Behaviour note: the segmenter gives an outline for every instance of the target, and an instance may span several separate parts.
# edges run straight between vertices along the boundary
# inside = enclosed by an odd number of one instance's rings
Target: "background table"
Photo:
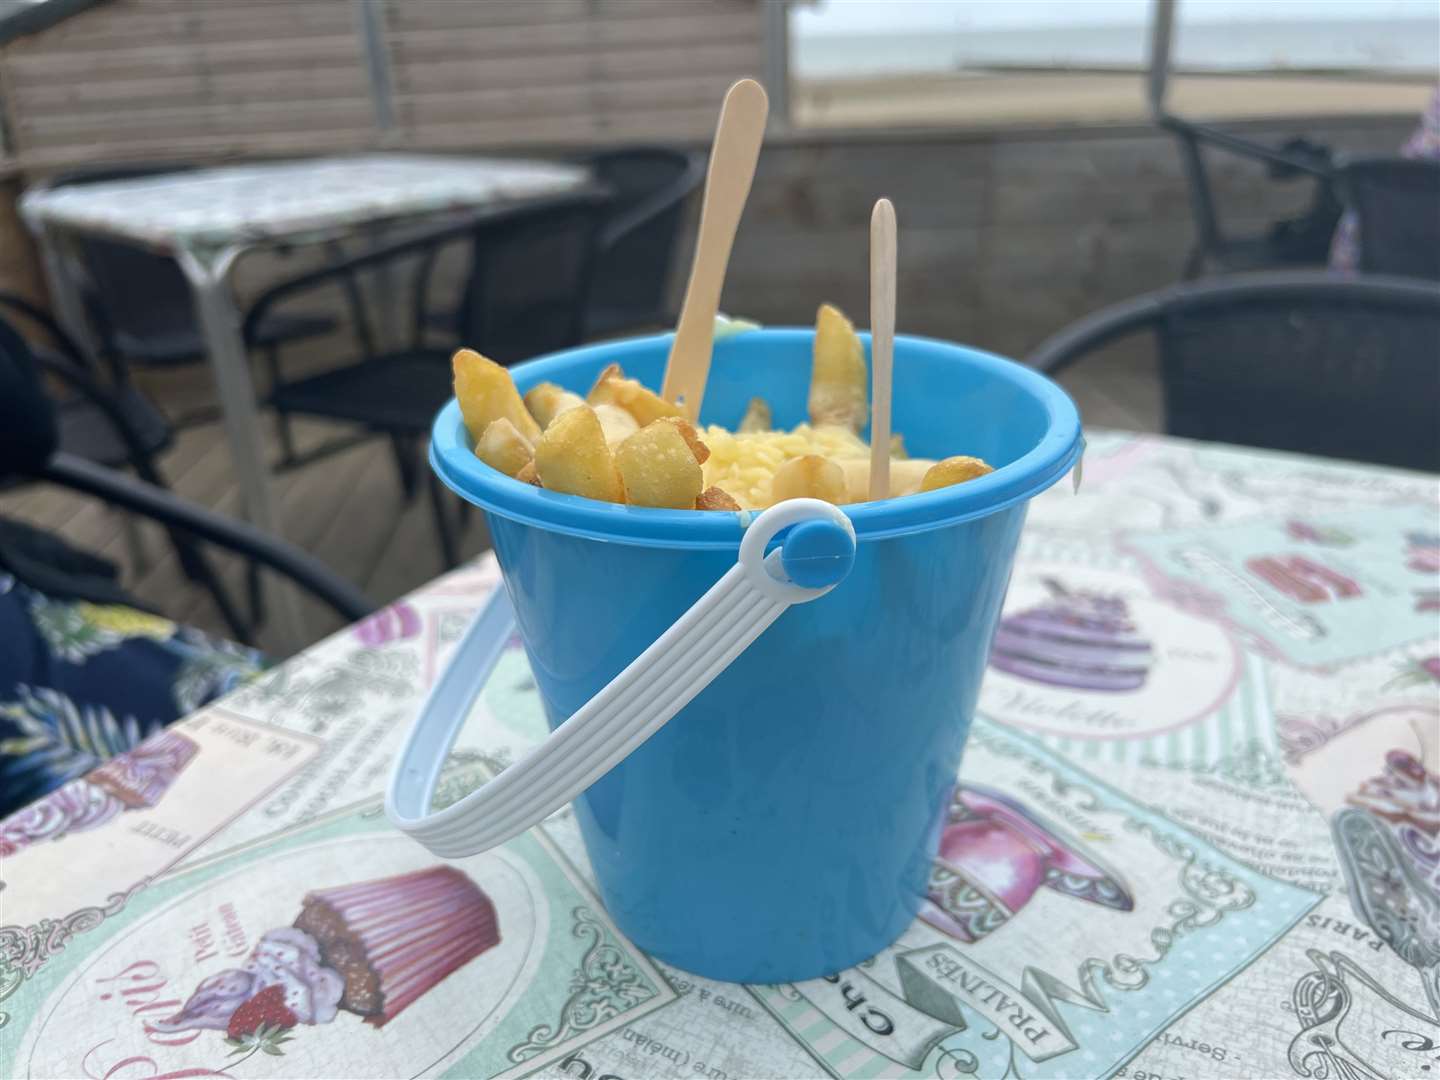
[[[287,926],[325,890],[379,879],[384,919],[405,919],[411,881],[435,879],[437,860],[387,826],[377,801],[404,727],[498,573],[488,558],[445,577],[152,740],[130,761],[100,770],[1,825],[0,1072],[8,1076],[152,1077],[208,1068],[239,1076],[541,1075],[639,1077],[1122,1076],[1130,1078],[1430,1076],[1440,1069],[1440,784],[1437,780],[1440,572],[1435,478],[1160,439],[1093,434],[1080,493],[1060,485],[1035,503],[931,883],[926,912],[893,948],[836,978],[786,986],[725,986],[662,967],[624,943],[603,914],[570,809],[497,851],[453,864],[493,900],[501,937],[377,1029],[350,1012],[292,1029],[276,1055],[215,1029],[159,1029],[208,977],[243,964],[264,932]],[[544,723],[522,650],[507,652],[458,747],[440,798],[456,798],[543,735]]]
[[[190,284],[213,372],[246,517],[271,532],[284,532],[272,499],[257,423],[256,402],[231,274],[241,256],[265,245],[316,243],[384,224],[411,222],[446,212],[532,198],[583,185],[589,172],[577,166],[509,159],[485,159],[414,155],[372,155],[239,165],[27,192],[20,209],[40,241],[50,282],[65,319],[83,335],[83,319],[62,251],[62,235],[72,232],[101,236],[174,256]],[[278,590],[278,612],[294,642],[304,638],[291,591]]]

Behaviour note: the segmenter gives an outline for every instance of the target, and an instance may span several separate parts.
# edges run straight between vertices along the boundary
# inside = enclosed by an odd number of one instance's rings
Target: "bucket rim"
[[[435,416],[428,457],[437,476],[461,498],[510,520],[562,534],[632,545],[693,549],[735,549],[758,510],[733,512],[655,509],[614,504],[546,490],[515,480],[491,468],[474,455],[457,400],[453,398]],[[1078,410],[1066,392],[1046,376],[1012,360],[973,347],[917,335],[896,335],[895,347],[941,349],[1021,387],[1040,402],[1049,422],[1045,436],[1022,456],[984,476],[957,485],[905,497],[842,505],[860,543],[941,528],[993,514],[1038,495],[1065,476],[1081,456],[1083,441]],[[638,347],[670,342],[673,332],[586,345],[553,353],[514,365],[509,371],[521,393],[545,379],[565,384],[568,369],[581,355],[589,363],[619,362]],[[716,342],[717,351],[759,337],[781,342],[813,339],[813,327],[769,327],[746,331]],[[859,334],[868,345],[869,333]]]

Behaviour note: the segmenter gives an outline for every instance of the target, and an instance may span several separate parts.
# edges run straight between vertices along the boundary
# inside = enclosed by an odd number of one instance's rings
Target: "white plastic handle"
[[[482,787],[439,812],[428,813],[445,758],[512,632],[514,617],[506,587],[498,585],[424,703],[396,763],[387,793],[386,812],[392,823],[441,857],[455,858],[486,851],[527,830],[576,797],[642,744],[710,683],[789,606],[822,597],[848,573],[856,539],[852,524],[838,508],[821,500],[794,499],[769,508],[757,517],[742,538],[737,563],[646,650],[533,750]],[[766,556],[766,547],[781,530],[815,520],[839,526],[849,543],[848,552],[832,552],[833,580],[811,589],[782,578],[782,548]]]

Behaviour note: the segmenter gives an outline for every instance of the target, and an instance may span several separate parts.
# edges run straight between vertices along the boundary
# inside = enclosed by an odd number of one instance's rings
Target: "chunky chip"
[[[657,419],[668,416],[684,417],[684,411],[678,406],[665,400],[635,379],[626,378],[618,365],[611,365],[604,370],[587,397],[587,401],[592,405],[607,404],[617,405],[631,414],[642,428]]]
[[[574,392],[566,390],[554,383],[546,381],[540,383],[525,393],[523,400],[528,410],[541,429],[547,428],[555,417],[566,410],[585,404],[585,400]]]
[[[696,499],[695,509],[704,510],[738,511],[742,509],[738,502],[725,491],[717,486],[711,486],[702,491]]]
[[[600,422],[592,408],[581,407],[568,410],[553,419],[536,444],[534,462],[539,479],[545,489],[611,502],[624,502],[624,487]]]
[[[814,425],[837,424],[857,433],[868,424],[868,373],[863,346],[848,318],[835,307],[823,303],[817,314],[809,398],[809,414]]]
[[[750,399],[745,413],[736,430],[740,433],[751,432],[762,432],[771,430],[773,425],[772,411],[768,403],[762,398],[757,396]]]
[[[630,413],[617,405],[603,403],[592,406],[601,424],[608,445],[613,449],[631,435],[639,430],[640,425]]]
[[[993,468],[981,459],[969,456],[954,456],[942,460],[932,465],[923,477],[919,491],[929,491],[964,482],[992,472]]]
[[[592,404],[601,387],[611,379],[625,379],[624,372],[620,365],[612,362],[601,371],[585,399]]]
[[[924,475],[935,462],[925,459],[892,459],[890,463],[889,482],[889,498],[917,493]],[[848,502],[869,502],[869,485],[870,463],[868,458],[844,458],[837,462],[844,474]]]
[[[665,417],[657,421],[673,425],[679,432],[684,439],[694,455],[697,462],[702,465],[710,458],[710,449],[701,439],[696,429],[688,420],[678,417]]]
[[[622,443],[616,451],[615,459],[624,483],[627,500],[634,505],[678,509],[693,509],[703,487],[702,469],[695,453],[677,424],[661,418],[647,425]]]
[[[484,462],[507,476],[514,476],[527,464],[533,460],[534,452],[532,444],[522,436],[508,418],[500,417],[490,423],[475,446],[475,454]]]
[[[477,443],[490,423],[502,417],[508,419],[518,432],[532,443],[540,437],[540,427],[525,407],[508,370],[470,349],[460,349],[452,357],[454,388],[466,426],[473,441]]]
[[[845,474],[839,464],[818,454],[808,454],[785,461],[775,472],[771,486],[772,503],[794,498],[815,498],[838,504],[848,501]]]

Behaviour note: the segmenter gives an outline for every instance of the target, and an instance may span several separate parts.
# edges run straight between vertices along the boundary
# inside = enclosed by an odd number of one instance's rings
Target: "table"
[[[326,642],[1,825],[0,1075],[23,1077],[522,1075],[589,1077],[1184,1077],[1424,1077],[1440,1067],[1440,704],[1440,557],[1434,477],[1157,438],[1092,433],[1081,492],[1064,483],[1035,501],[922,918],[890,950],[832,979],[785,986],[726,986],[662,967],[620,939],[596,896],[571,812],[451,871],[387,825],[377,802],[398,740],[470,617],[499,577],[489,558],[464,567]],[[266,1032],[185,1026],[212,1014],[193,1004],[171,1025],[203,981],[246,963],[265,934],[269,952],[250,963],[297,993],[321,978],[281,930],[297,920],[335,941],[369,940],[437,890],[467,910],[460,965],[390,1016],[318,1015]],[[453,800],[543,735],[545,725],[522,650],[506,653],[458,746],[440,797]],[[1046,653],[1064,616],[1084,615],[1092,647]],[[366,882],[381,914],[367,916],[353,886]]]
[[[229,166],[136,179],[35,190],[21,198],[21,212],[39,240],[54,295],[66,321],[76,329],[85,325],[60,247],[64,234],[99,235],[175,257],[192,288],[197,316],[210,358],[245,513],[250,522],[271,532],[283,532],[272,497],[257,422],[256,402],[231,274],[240,257],[263,246],[320,242],[386,223],[403,222],[454,210],[542,196],[583,185],[589,172],[578,166],[520,160],[410,155],[365,155]],[[303,633],[293,591],[276,589],[276,608],[288,637],[298,643]]]

